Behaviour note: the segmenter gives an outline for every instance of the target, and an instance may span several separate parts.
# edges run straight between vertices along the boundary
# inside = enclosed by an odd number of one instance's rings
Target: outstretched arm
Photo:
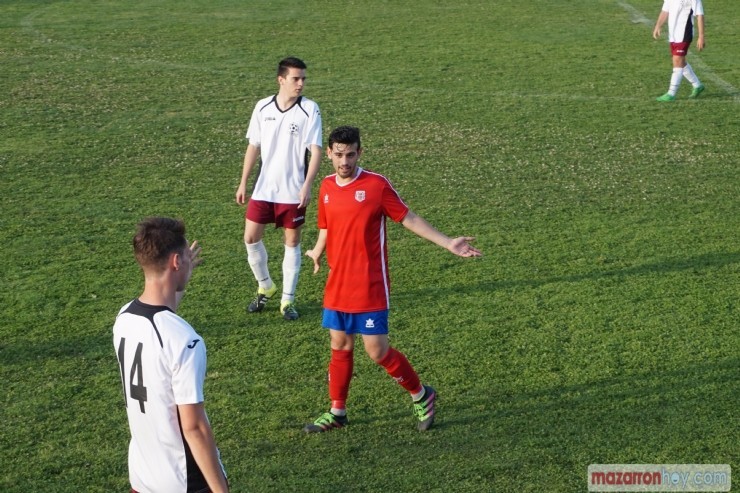
[[[314,266],[314,275],[318,272],[320,268],[320,258],[323,253],[325,249],[326,245],[327,229],[320,229],[318,237],[315,245],[312,249],[305,252],[305,255],[309,257],[313,260]]]
[[[401,222],[402,225],[420,237],[432,242],[446,249],[456,255],[463,257],[478,257],[482,255],[480,251],[468,243],[475,239],[472,237],[463,237],[451,238],[436,229],[424,219],[411,211],[409,211],[406,216]]]

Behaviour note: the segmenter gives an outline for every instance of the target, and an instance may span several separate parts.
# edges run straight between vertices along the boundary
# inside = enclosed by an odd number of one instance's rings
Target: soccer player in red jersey
[[[363,169],[357,165],[362,152],[359,128],[344,126],[334,130],[329,137],[327,153],[336,172],[322,180],[318,198],[318,221],[319,233],[315,246],[305,254],[314,261],[314,273],[319,271],[321,254],[326,250],[327,262],[330,268],[324,294],[323,326],[329,330],[331,350],[329,369],[329,392],[331,408],[314,422],[305,426],[304,431],[311,433],[331,430],[347,425],[346,402],[353,370],[353,354],[356,334],[361,334],[367,354],[411,394],[420,432],[429,429],[434,422],[436,393],[432,386],[424,385],[404,354],[389,345],[388,332],[388,318],[390,285],[386,240],[386,218],[399,222],[414,233],[462,257],[479,257],[482,253],[470,244],[472,237],[451,238],[438,231],[425,220],[411,211],[385,177]]]

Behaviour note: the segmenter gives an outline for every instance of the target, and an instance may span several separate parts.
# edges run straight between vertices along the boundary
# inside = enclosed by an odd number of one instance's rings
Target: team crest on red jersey
[[[365,191],[363,190],[359,191],[356,191],[355,193],[355,197],[356,201],[361,202],[365,200]]]

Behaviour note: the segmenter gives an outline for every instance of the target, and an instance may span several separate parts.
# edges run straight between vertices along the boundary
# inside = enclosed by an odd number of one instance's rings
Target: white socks
[[[295,293],[302,260],[301,249],[300,244],[294,247],[285,246],[285,252],[282,266],[283,272],[283,284],[282,301],[295,301]]]
[[[285,253],[282,266],[283,272],[283,286],[282,301],[294,301],[296,288],[302,260],[301,249],[300,245],[293,247],[285,246]],[[246,244],[248,262],[257,281],[260,288],[267,289],[273,287],[273,281],[270,276],[268,268],[268,255],[263,242],[261,241],[253,244]]]
[[[698,87],[701,83],[699,79],[694,72],[691,66],[687,63],[683,69],[683,77],[687,79],[687,81],[691,83],[693,87]]]
[[[683,76],[684,69],[680,67],[674,67],[672,75],[668,92],[671,96],[676,96]]]
[[[426,391],[425,387],[423,386],[422,385],[422,389],[420,392],[414,393],[411,394],[412,400],[415,402],[419,401],[424,395]]]
[[[268,266],[267,264],[268,256],[263,242],[259,240],[259,242],[252,244],[245,243],[247,251],[248,262],[258,283],[260,288],[267,289],[272,288],[273,282],[269,274]]]

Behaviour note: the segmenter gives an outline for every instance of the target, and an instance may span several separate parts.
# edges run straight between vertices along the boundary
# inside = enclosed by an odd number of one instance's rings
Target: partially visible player
[[[194,267],[201,263],[200,248],[195,241],[189,248],[185,235],[185,225],[179,220],[156,217],[144,220],[138,226],[133,242],[135,256],[143,272],[145,283],[143,293],[120,310],[113,328],[113,341],[119,365],[131,437],[128,455],[129,475],[132,491],[140,493],[227,492],[229,488],[209,421],[204,408],[203,387],[206,369],[206,344],[189,324],[175,313],[184,293]]]
[[[482,253],[469,244],[473,237],[449,238],[410,210],[384,176],[364,170],[357,165],[362,152],[359,129],[345,126],[335,129],[329,137],[327,153],[336,172],[322,181],[318,198],[318,238],[314,248],[305,253],[314,261],[314,273],[319,271],[321,254],[326,250],[329,272],[324,295],[323,326],[329,330],[331,351],[329,367],[329,394],[331,401],[330,411],[321,415],[315,422],[304,427],[307,433],[323,432],[347,425],[346,405],[353,368],[355,336],[361,334],[366,353],[412,396],[419,431],[431,428],[435,418],[436,391],[430,386],[424,385],[404,354],[389,345],[388,320],[390,285],[386,240],[386,217],[400,223],[415,234],[440,246],[461,257],[477,257]]]
[[[258,284],[257,294],[248,306],[248,312],[260,312],[277,291],[268,269],[268,255],[262,240],[266,225],[274,223],[276,228],[284,227],[283,285],[280,310],[286,321],[299,318],[295,303],[295,293],[302,260],[300,244],[302,226],[305,221],[306,209],[310,201],[312,185],[318,171],[321,159],[322,121],[318,104],[302,95],[306,78],[306,65],[302,60],[290,57],[279,61],[277,73],[278,93],[258,101],[253,111],[246,136],[249,141],[245,155],[241,180],[236,193],[236,202],[241,205],[246,201],[248,180],[260,157],[261,167],[246,209],[244,239],[249,264]]]
[[[693,88],[689,98],[696,98],[703,92],[705,88],[690,66],[686,61],[689,47],[693,39],[693,25],[692,18],[695,16],[698,30],[697,48],[700,52],[705,47],[704,32],[704,13],[702,0],[664,0],[662,8],[654,28],[653,35],[654,39],[658,39],[661,34],[661,29],[667,20],[670,46],[673,64],[673,70],[668,91],[656,100],[662,102],[674,101],[683,77],[684,77],[692,84]]]

